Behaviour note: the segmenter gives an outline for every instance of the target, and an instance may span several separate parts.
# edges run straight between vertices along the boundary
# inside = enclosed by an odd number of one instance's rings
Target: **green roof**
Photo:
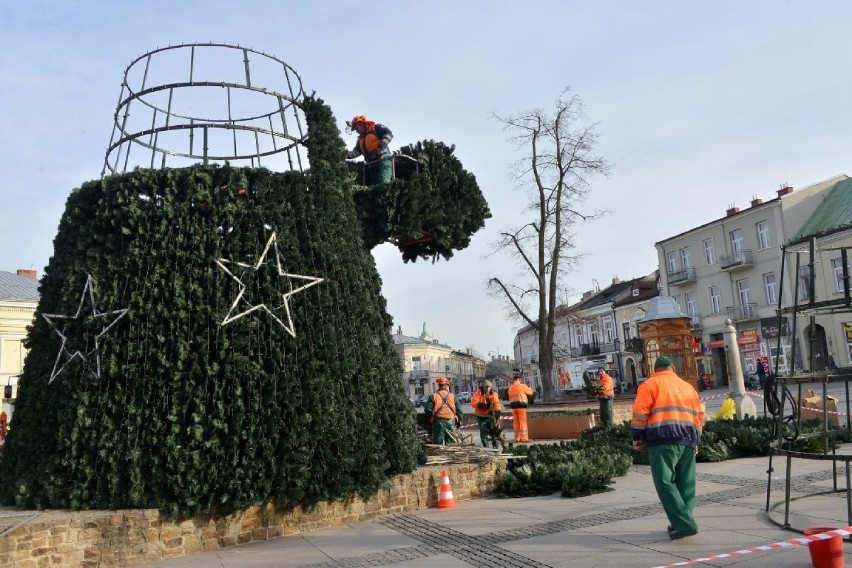
[[[843,229],[852,228],[852,178],[838,182],[827,194],[825,198],[792,239],[791,242],[797,242],[805,239],[835,232]]]

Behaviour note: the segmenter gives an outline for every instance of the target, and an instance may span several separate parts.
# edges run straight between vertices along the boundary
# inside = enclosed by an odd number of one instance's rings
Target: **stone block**
[[[164,539],[163,542],[166,549],[182,548],[183,542],[183,537],[173,537],[175,538]]]

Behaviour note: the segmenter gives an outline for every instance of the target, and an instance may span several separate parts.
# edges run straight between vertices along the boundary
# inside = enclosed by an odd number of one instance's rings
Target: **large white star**
[[[276,234],[273,232],[267,242],[263,251],[253,265],[221,259],[214,259],[215,263],[222,269],[240,286],[240,290],[232,304],[228,313],[220,325],[224,326],[257,310],[263,310],[286,330],[292,337],[296,337],[294,326],[289,305],[289,299],[297,293],[323,282],[324,278],[288,273],[282,269],[276,242]],[[232,273],[225,264],[230,264],[250,270],[257,271],[266,261],[270,248],[274,249],[275,261],[275,268],[279,276],[287,277],[291,280],[302,280],[307,282],[303,285],[292,289],[288,292],[283,294],[283,305],[270,308],[265,303],[253,304],[244,298],[246,286],[239,277]],[[234,314],[241,302],[248,307],[244,311]],[[286,324],[275,312],[282,310],[287,322]]]
[[[50,314],[42,314],[43,319],[50,325],[59,336],[62,341],[48,384],[52,383],[67,365],[77,357],[85,363],[91,355],[95,354],[95,368],[91,370],[96,379],[100,379],[101,372],[99,347],[101,338],[123,317],[127,314],[128,309],[121,309],[104,312],[98,311],[94,298],[92,277],[88,275],[82,292],[77,310],[73,316]],[[94,338],[94,349],[86,351],[79,349],[72,350],[67,347],[69,340],[65,333],[67,322],[60,331],[55,320],[78,320],[80,316],[87,298],[91,311],[91,317],[98,319],[103,319],[105,323],[112,316],[117,316],[106,324]],[[60,365],[63,355],[68,358]]]

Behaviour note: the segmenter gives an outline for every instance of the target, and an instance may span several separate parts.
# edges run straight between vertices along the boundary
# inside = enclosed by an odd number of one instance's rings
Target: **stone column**
[[[723,334],[725,345],[729,383],[729,397],[735,400],[736,408],[736,415],[739,420],[747,416],[757,417],[757,410],[755,404],[745,389],[740,353],[737,341],[736,330],[731,320],[727,318]]]

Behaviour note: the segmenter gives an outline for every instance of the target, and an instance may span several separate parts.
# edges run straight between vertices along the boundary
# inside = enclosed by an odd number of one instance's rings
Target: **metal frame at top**
[[[222,43],[190,43],[155,49],[133,60],[125,70],[111,137],[105,156],[102,175],[121,173],[137,167],[160,168],[202,163],[234,163],[256,167],[263,165],[272,169],[301,171],[306,167],[303,144],[306,138],[305,118],[300,103],[305,95],[299,75],[284,61],[256,49]],[[201,61],[205,63],[204,70],[199,69]]]

